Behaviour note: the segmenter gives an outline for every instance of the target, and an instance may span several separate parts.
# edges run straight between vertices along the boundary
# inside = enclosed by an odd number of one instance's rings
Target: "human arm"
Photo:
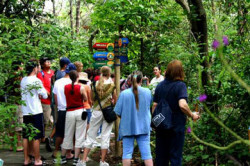
[[[87,94],[85,89],[82,85],[80,91],[83,97],[83,100],[84,102],[87,101],[88,97],[87,99]]]
[[[54,92],[54,100],[57,107],[58,105],[57,96]]]
[[[197,120],[201,117],[197,114],[192,113],[188,105],[186,100],[184,99],[180,99],[178,102],[180,108],[183,113],[187,115],[187,116],[192,118],[193,120]]]

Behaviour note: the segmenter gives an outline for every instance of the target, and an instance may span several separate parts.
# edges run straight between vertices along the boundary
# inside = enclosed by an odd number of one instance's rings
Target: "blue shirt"
[[[119,130],[118,140],[120,140],[125,136],[132,136],[145,134],[149,134],[150,132],[151,115],[150,111],[150,107],[152,99],[151,93],[149,89],[138,86],[139,108],[139,110],[136,109],[136,105],[134,93],[133,94],[132,88],[127,89],[123,91],[120,95],[115,107],[114,111],[115,111],[117,115],[121,117],[120,123]]]
[[[182,112],[179,106],[179,100],[182,99],[188,99],[187,90],[185,83],[181,81],[170,81],[166,79],[164,81],[160,82],[156,88],[153,101],[156,103],[159,103],[161,99],[166,98],[167,101],[173,112],[172,116],[173,120],[172,119],[173,124],[173,128],[175,131],[179,131],[184,132],[185,130],[186,119],[186,115]]]

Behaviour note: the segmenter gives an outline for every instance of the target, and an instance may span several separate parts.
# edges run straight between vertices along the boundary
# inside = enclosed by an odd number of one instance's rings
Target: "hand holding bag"
[[[95,83],[93,83],[93,85],[96,97],[98,101],[100,108],[101,109],[105,120],[109,123],[110,123],[116,120],[117,118],[117,117],[114,111],[112,110],[114,109],[113,106],[112,102],[111,105],[104,108],[102,108],[100,100],[98,94],[96,90]]]

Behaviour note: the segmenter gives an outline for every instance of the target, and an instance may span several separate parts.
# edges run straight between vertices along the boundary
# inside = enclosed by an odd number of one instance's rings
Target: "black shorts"
[[[27,139],[31,137],[31,138],[36,140],[44,137],[45,136],[44,131],[44,124],[43,113],[39,113],[41,114],[33,115],[24,115],[23,118],[23,122],[26,126],[27,127],[23,128],[23,138]],[[28,126],[30,125],[37,129],[38,130],[37,132],[33,129]]]
[[[58,116],[56,124],[56,137],[59,137],[64,138],[65,123],[66,117],[66,111],[58,111]]]

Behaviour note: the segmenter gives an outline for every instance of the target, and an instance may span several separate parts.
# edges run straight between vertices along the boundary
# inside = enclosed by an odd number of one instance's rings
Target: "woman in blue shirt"
[[[136,139],[138,145],[141,153],[142,158],[146,166],[153,166],[153,164],[150,146],[150,123],[151,121],[150,106],[152,98],[150,90],[146,88],[141,87],[143,75],[141,71],[135,71],[132,75],[131,80],[132,78],[132,87],[126,90],[121,93],[114,109],[117,115],[121,118],[120,123],[118,140],[123,140],[123,166],[130,166],[132,156],[134,147],[134,140]]]

